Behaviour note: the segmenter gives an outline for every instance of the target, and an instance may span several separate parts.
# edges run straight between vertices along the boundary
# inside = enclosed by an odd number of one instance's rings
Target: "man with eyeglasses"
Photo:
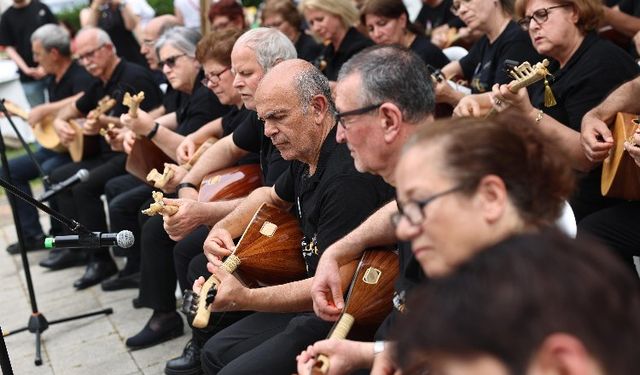
[[[213,227],[204,245],[205,253],[210,262],[208,269],[220,280],[215,299],[211,306],[212,311],[258,311],[218,333],[207,342],[203,350],[203,368],[206,373],[229,374],[256,374],[268,369],[270,373],[287,374],[295,370],[294,356],[309,344],[327,335],[332,325],[307,312],[311,306],[310,287],[319,257],[328,246],[360,223],[371,213],[392,198],[393,190],[377,176],[360,173],[355,169],[347,147],[336,140],[335,112],[328,79],[310,63],[303,60],[290,60],[277,64],[262,80],[255,95],[256,109],[265,124],[264,133],[279,150],[285,160],[292,160],[289,169],[278,179],[273,187],[264,187],[257,189],[241,202],[237,208]],[[286,210],[293,209],[303,235],[300,248],[307,270],[308,278],[290,283],[253,289],[246,288],[232,275],[217,267],[220,263],[217,257],[229,255],[234,246],[232,239],[240,235],[256,211],[264,202]],[[348,265],[340,274],[347,283],[354,269]]]
[[[350,151],[358,171],[380,175],[388,183],[394,186],[394,173],[405,141],[420,128],[432,122],[435,103],[434,93],[430,81],[421,78],[429,74],[424,62],[412,52],[397,46],[377,46],[366,50],[353,57],[341,68],[336,89],[336,105],[340,112],[336,115],[339,125],[337,136],[338,141],[346,144]],[[341,266],[359,258],[366,248],[397,243],[394,224],[400,217],[405,216],[413,220],[421,220],[420,204],[400,208],[394,200],[377,211],[358,227],[328,248],[321,257],[311,289],[315,312],[323,319],[333,321],[339,317],[344,307],[343,290],[337,271]],[[375,358],[384,356],[376,355],[384,351],[384,341],[373,343],[339,340],[325,340],[314,345],[314,350],[329,355],[332,369],[339,373],[372,366]],[[414,257],[408,243],[398,243],[400,271],[395,287],[393,302],[394,308],[376,334],[376,340],[385,340],[389,332],[389,328],[404,309],[406,295],[412,287],[424,279],[424,274]],[[314,363],[306,352],[299,357],[299,371],[306,369]]]
[[[55,197],[61,212],[68,217],[75,218],[91,231],[104,232],[108,230],[102,201],[100,197],[103,193],[106,182],[113,177],[125,174],[126,154],[118,152],[113,152],[102,136],[98,135],[99,129],[110,123],[120,124],[118,116],[129,109],[121,103],[125,92],[133,94],[141,91],[145,92],[145,99],[140,106],[143,110],[149,110],[161,105],[161,93],[150,72],[141,66],[126,61],[118,57],[114,46],[106,32],[97,28],[87,28],[80,31],[76,37],[76,50],[78,61],[93,76],[100,80],[86,89],[85,93],[81,98],[61,109],[54,122],[54,126],[63,144],[67,145],[76,137],[87,136],[84,143],[87,152],[94,154],[79,162],[67,164],[54,170],[51,175],[52,182],[57,183],[69,178],[82,168],[90,170],[89,180],[59,193]],[[90,253],[90,261],[83,276],[73,283],[77,289],[83,289],[96,284],[118,271],[107,249],[101,249]],[[109,113],[94,120],[86,120],[81,133],[77,134],[67,121],[74,118],[85,117],[105,95],[111,96],[117,103]],[[67,249],[51,262],[54,266],[60,263],[64,263],[71,254]],[[86,141],[92,137],[97,138],[97,145],[93,149]]]
[[[33,107],[29,114],[28,123],[34,126],[53,117],[59,109],[78,99],[82,94],[95,80],[78,64],[71,57],[70,39],[67,31],[61,26],[54,24],[46,24],[36,29],[31,36],[31,46],[34,59],[38,64],[50,77],[47,87],[50,102]],[[16,200],[17,208],[21,221],[27,251],[41,248],[44,244],[44,236],[37,209],[21,200]],[[39,171],[28,155],[10,160],[9,166],[14,184],[21,190],[31,195],[29,181],[39,177]],[[34,155],[45,175],[49,175],[52,170],[71,161],[67,152],[61,153],[39,146]],[[11,255],[19,252],[18,242],[8,246],[7,250]],[[52,226],[59,225],[56,221],[52,220]]]

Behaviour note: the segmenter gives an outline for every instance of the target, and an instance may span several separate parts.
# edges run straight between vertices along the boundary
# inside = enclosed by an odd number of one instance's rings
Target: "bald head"
[[[329,109],[333,112],[335,108],[331,95],[329,82],[326,78],[317,68],[307,61],[300,59],[293,59],[280,62],[267,73],[261,82],[256,93],[256,100],[259,100],[259,95],[269,95],[276,90],[286,91],[289,96],[297,98],[305,113],[314,96],[321,95],[328,99]]]
[[[311,166],[317,159],[317,152],[334,124],[333,116],[334,108],[328,80],[317,68],[305,61],[296,59],[281,62],[274,66],[263,78],[256,91],[255,97],[256,109],[259,116],[265,120],[265,134],[279,150],[285,160],[299,160]]]
[[[76,51],[79,63],[83,64],[90,74],[106,82],[109,78],[119,60],[117,56],[115,48],[109,36],[104,30],[93,27],[83,28],[77,35],[75,39]]]

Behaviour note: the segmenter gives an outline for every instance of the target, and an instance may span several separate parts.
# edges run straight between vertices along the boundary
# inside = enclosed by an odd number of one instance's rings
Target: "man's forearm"
[[[203,225],[213,226],[219,221],[230,213],[241,203],[244,198],[236,198],[238,199],[225,200],[213,202],[206,204],[206,221]]]
[[[63,107],[58,113],[56,117],[62,120],[66,121],[70,119],[80,117],[84,115],[76,108],[75,101]]]
[[[595,116],[606,123],[611,123],[618,112],[640,113],[640,104],[637,99],[637,95],[640,94],[640,77],[632,80],[624,84],[614,91],[600,104],[593,109],[589,113]]]
[[[393,200],[382,207],[375,212],[360,225],[330,247],[338,259],[339,264],[343,265],[353,260],[358,259],[365,249],[371,247],[387,245],[397,242],[397,238],[395,234],[395,229],[390,220],[391,215],[397,212],[396,200]]]

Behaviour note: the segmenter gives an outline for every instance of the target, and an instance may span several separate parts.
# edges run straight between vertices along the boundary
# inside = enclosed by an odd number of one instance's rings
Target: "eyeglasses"
[[[540,25],[548,20],[549,12],[552,9],[560,8],[569,6],[572,4],[563,4],[545,8],[539,9],[533,12],[531,16],[526,16],[519,20],[517,22],[524,31],[528,31],[529,29],[530,23],[532,19],[535,20],[538,25]]]
[[[143,39],[141,43],[149,47],[153,47],[155,45],[156,41],[155,39]]]
[[[344,112],[336,112],[334,115],[336,120],[336,124],[340,124],[344,130],[348,130],[348,126],[344,120],[345,117],[365,114],[371,111],[379,108],[383,103],[378,103],[380,104],[371,105],[357,109]]]
[[[158,61],[158,65],[162,71],[165,65],[172,69],[175,67],[176,63],[179,58],[187,55],[186,53],[182,53],[177,55],[171,56],[162,61]]]
[[[101,48],[105,46],[105,44],[100,44],[100,45],[93,49],[83,54],[79,55],[77,55],[77,60],[80,62],[87,59],[92,59],[97,51],[101,49]]]
[[[425,218],[424,208],[435,200],[446,195],[456,192],[463,189],[463,185],[459,185],[452,188],[433,195],[425,200],[415,201],[410,201],[404,204],[398,203],[398,209],[399,211],[391,216],[391,221],[393,225],[397,227],[403,218],[407,219],[411,225],[416,226],[421,224]]]
[[[221,71],[217,73],[212,73],[207,77],[206,75],[201,81],[201,82],[203,86],[207,86],[209,83],[213,84],[217,84],[221,79],[221,75],[225,73],[226,71],[230,70],[230,67],[226,67]]]
[[[453,14],[457,16],[460,8],[463,5],[467,6],[473,1],[471,0],[463,0],[459,1],[454,1],[450,9]]]

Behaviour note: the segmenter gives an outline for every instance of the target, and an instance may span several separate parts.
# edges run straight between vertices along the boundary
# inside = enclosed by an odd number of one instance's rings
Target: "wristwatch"
[[[380,340],[374,342],[373,351],[374,355],[378,354],[384,351],[385,345],[385,341]]]

